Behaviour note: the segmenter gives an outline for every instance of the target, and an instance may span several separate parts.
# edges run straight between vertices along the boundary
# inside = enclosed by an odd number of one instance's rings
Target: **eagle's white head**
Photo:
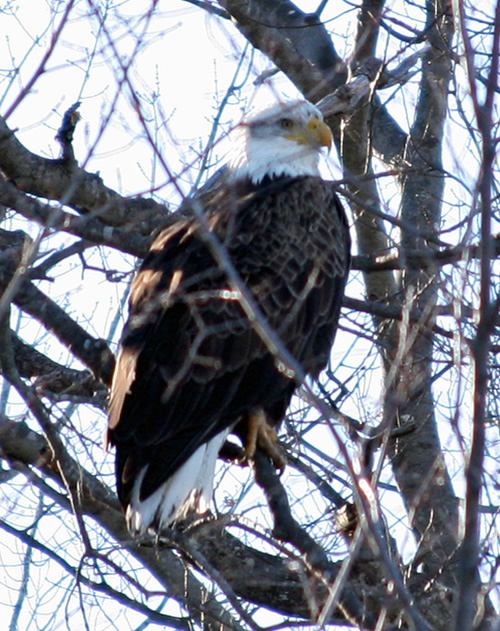
[[[330,148],[332,143],[332,133],[324,121],[322,114],[318,108],[308,101],[295,101],[286,103],[280,103],[259,112],[243,120],[234,131],[233,146],[228,165],[235,178],[249,177],[254,183],[258,183],[265,177],[290,176],[294,177],[308,175],[319,176],[319,166],[320,148],[325,147]]]

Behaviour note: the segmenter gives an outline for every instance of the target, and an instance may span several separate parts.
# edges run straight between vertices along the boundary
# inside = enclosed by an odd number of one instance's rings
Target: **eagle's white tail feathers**
[[[149,497],[142,501],[139,498],[139,492],[147,467],[143,468],[134,483],[131,500],[126,512],[126,517],[129,529],[132,533],[143,534],[151,527],[159,530],[163,527],[168,526],[180,519],[184,518],[191,512],[203,513],[208,510],[213,490],[213,481],[217,456],[229,432],[227,429],[199,447],[181,467]]]

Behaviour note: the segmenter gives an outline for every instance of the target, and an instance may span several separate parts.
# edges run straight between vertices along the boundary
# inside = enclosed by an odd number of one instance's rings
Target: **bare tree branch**
[[[164,205],[158,203],[151,199],[127,199],[105,186],[98,175],[88,173],[82,169],[72,160],[66,158],[56,159],[43,158],[27,150],[18,140],[3,118],[0,116],[0,169],[9,182],[3,181],[0,191],[0,201],[4,204],[20,210],[28,207],[27,197],[15,193],[15,189],[8,183],[13,183],[18,190],[50,200],[56,200],[73,208],[83,215],[91,215],[94,221],[99,220],[108,226],[129,226],[131,230],[129,234],[132,239],[132,229],[135,234],[149,235],[153,226],[157,229],[161,224],[161,216],[168,223],[168,213]],[[52,228],[57,228],[58,213],[52,208],[52,214],[40,204],[33,204],[32,216],[40,215]],[[90,236],[80,235],[93,240]],[[49,223],[55,220],[56,225]]]

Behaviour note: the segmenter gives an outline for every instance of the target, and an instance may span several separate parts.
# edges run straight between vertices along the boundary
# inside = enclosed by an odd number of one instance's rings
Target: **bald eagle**
[[[242,437],[246,457],[251,460],[256,448],[262,448],[281,466],[280,459],[272,445],[298,381],[261,330],[241,298],[247,290],[271,331],[308,376],[316,377],[328,362],[349,267],[350,241],[346,218],[333,184],[320,178],[318,165],[321,147],[331,147],[332,135],[319,110],[307,101],[277,104],[242,122],[237,129],[230,160],[199,192],[184,201],[173,224],[159,233],[132,284],[129,318],[125,326],[112,384],[109,414],[109,442],[116,447],[117,489],[131,532],[138,533],[171,525],[193,512],[206,512],[211,498],[216,460],[228,434],[235,431]]]

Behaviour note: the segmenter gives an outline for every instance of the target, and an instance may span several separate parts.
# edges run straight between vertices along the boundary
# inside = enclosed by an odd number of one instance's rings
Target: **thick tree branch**
[[[106,383],[110,383],[111,376],[114,365],[114,357],[104,340],[97,339],[90,335],[61,308],[30,282],[20,275],[16,275],[17,265],[6,252],[0,258],[0,295],[9,296],[17,306],[38,320],[64,344],[86,365],[91,369],[94,375]]]
[[[95,405],[105,409],[107,396],[107,389],[103,383],[95,379],[90,372],[73,369],[56,362],[22,341],[19,337],[12,333],[12,345],[17,367],[21,377],[32,380],[38,393],[49,396],[53,393],[68,397],[80,397]]]
[[[138,541],[132,541],[127,530],[124,518],[116,496],[103,484],[90,474],[67,454],[56,464],[50,455],[48,443],[41,435],[29,429],[25,423],[12,421],[0,414],[0,447],[4,457],[15,464],[16,459],[28,465],[37,467],[44,474],[64,487],[68,484],[78,489],[78,510],[84,515],[89,515],[108,531],[113,538],[129,549],[131,553],[139,559],[165,587],[167,592],[175,595],[192,613],[195,620],[199,617],[200,612],[204,612],[216,621],[225,621],[229,629],[242,631],[240,627],[223,608],[213,600],[206,601],[206,588],[191,574],[186,577],[184,564],[170,551],[162,553],[162,559],[154,548],[141,546]],[[44,425],[50,422],[41,408],[37,406],[35,412]],[[64,471],[64,483],[60,475]]]
[[[223,0],[219,2],[232,17],[237,27],[247,40],[269,57],[301,90],[306,97],[314,103],[340,85],[345,82],[346,72],[345,65],[335,51],[330,38],[316,16],[303,13],[294,5],[286,0],[281,0],[271,3],[266,0],[257,0],[250,3],[237,0]]]
[[[273,534],[278,540],[294,545],[304,556],[306,566],[319,573],[324,578],[326,585],[332,584],[339,575],[340,567],[329,560],[323,548],[298,524],[292,515],[286,492],[273,465],[266,455],[257,450],[255,457],[255,480],[265,493],[268,504],[273,516],[274,525]],[[370,613],[364,611],[358,598],[351,592],[344,588],[344,583],[338,584],[336,600],[337,605],[349,621],[371,628],[375,627],[375,620]]]
[[[65,212],[61,207],[47,204],[22,192],[12,183],[0,176],[0,203],[17,211],[26,218],[34,221],[52,231],[60,230],[88,240],[96,244],[108,245],[125,252],[144,257],[151,242],[151,237],[142,236],[136,233],[136,225],[128,222],[126,227],[122,228],[107,225],[94,216],[86,216],[80,217]],[[161,214],[159,218],[151,218],[149,228],[154,227],[154,232],[164,225]],[[133,216],[134,200],[128,200],[129,207]],[[124,203],[124,211],[127,204]]]
[[[397,418],[410,417],[417,423],[417,431],[391,443],[390,448],[394,470],[421,546],[425,552],[421,557],[429,573],[442,572],[445,559],[447,569],[441,578],[452,587],[454,580],[451,559],[456,550],[458,517],[456,499],[451,482],[443,462],[434,409],[430,358],[433,350],[433,335],[406,335],[403,327],[399,336],[398,349],[393,358],[398,370],[393,369],[388,387],[386,413]],[[453,25],[446,1],[437,0],[429,4],[427,13],[428,41],[423,67],[423,76],[417,109],[405,158],[410,167],[418,170],[411,175],[403,174],[402,219],[408,225],[414,226],[417,230],[404,230],[402,234],[402,253],[436,247],[421,236],[424,231],[437,230],[440,225],[444,185],[441,161],[441,146],[451,65],[447,51],[453,32]],[[438,294],[438,278],[436,268],[418,269],[407,267],[402,279],[402,290],[406,298],[406,308],[417,307],[429,312],[434,310]],[[440,624],[446,629],[449,612],[447,607],[447,615]],[[407,384],[422,383],[422,388],[415,389]],[[421,492],[425,479],[425,494]]]
[[[73,208],[83,215],[91,214],[94,219],[98,219],[108,226],[130,226],[136,234],[148,235],[161,224],[161,217],[168,223],[168,212],[164,205],[158,203],[151,199],[132,199],[123,197],[111,189],[105,186],[98,175],[91,174],[80,168],[74,161],[66,159],[49,159],[38,156],[24,147],[0,116],[0,169],[8,180],[13,183],[18,190],[46,199],[58,201]],[[16,199],[12,190],[4,184],[0,192],[0,201],[4,204],[16,208]]]
[[[323,570],[320,577],[310,572],[305,565],[301,571],[295,566],[303,564],[298,558],[295,565],[288,556],[277,556],[261,552],[244,544],[228,532],[232,528],[241,528],[238,521],[223,519],[194,523],[184,535],[179,534],[179,544],[182,548],[183,535],[188,537],[190,547],[198,548],[209,562],[224,576],[236,594],[246,600],[272,609],[283,614],[309,619],[311,615],[311,593],[320,609],[328,596],[328,586],[325,582],[324,573],[331,577],[337,574],[339,565],[329,561],[320,547],[312,540],[306,545],[308,562],[319,563]],[[190,575],[188,591],[176,589],[185,579],[185,570],[182,562],[169,550],[157,547],[155,539],[131,540],[116,495],[67,455],[63,466],[65,480],[79,485],[79,510],[94,519],[143,563],[165,587],[177,595],[185,593],[191,607],[211,611],[217,620],[222,614],[215,604],[196,602],[197,581]],[[38,469],[44,475],[64,486],[50,458],[47,441],[22,422],[15,422],[0,414],[0,449],[3,457],[15,466],[16,460]],[[359,604],[354,594],[360,589],[366,592],[366,572],[373,572],[368,563],[365,568],[362,563],[356,576],[346,584],[342,600],[343,608],[349,607],[350,617],[360,615]],[[301,550],[306,533],[300,528],[297,541]],[[329,622],[345,622],[345,615],[337,613]],[[61,495],[60,500],[64,508],[68,509],[67,496]],[[369,597],[377,601],[376,588]],[[365,625],[369,628],[369,615],[366,614]],[[234,623],[228,622],[230,628],[235,628]]]
[[[366,255],[362,254],[353,256],[352,263],[352,269],[370,272],[389,270],[415,269],[419,270],[431,267],[453,264],[462,260],[467,261],[480,258],[482,245],[477,244],[461,245],[439,249],[425,247],[418,249],[406,249],[404,257],[392,254],[379,256]],[[496,258],[500,257],[500,234],[488,239],[491,243],[492,256]]]

